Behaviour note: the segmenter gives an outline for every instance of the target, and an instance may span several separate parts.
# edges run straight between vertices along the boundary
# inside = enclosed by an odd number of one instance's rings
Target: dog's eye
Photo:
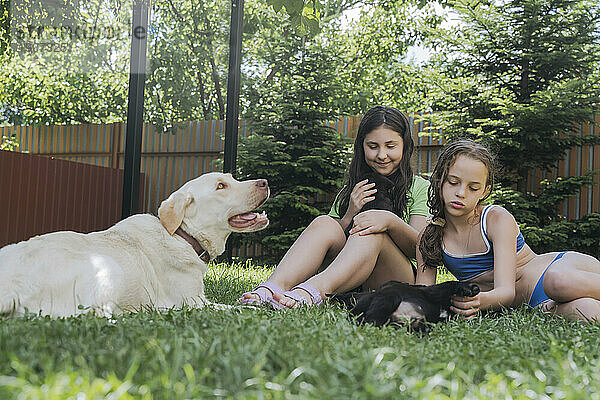
[[[224,183],[223,182],[219,182],[216,189],[219,190],[227,188],[227,185]]]

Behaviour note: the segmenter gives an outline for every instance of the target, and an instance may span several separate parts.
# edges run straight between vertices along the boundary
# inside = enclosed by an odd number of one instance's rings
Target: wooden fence
[[[222,120],[184,122],[179,124],[177,134],[162,133],[149,124],[144,125],[142,143],[141,170],[145,175],[142,212],[155,213],[161,201],[188,180],[202,174],[216,169],[214,161],[222,157],[224,124]],[[15,134],[21,151],[90,164],[115,168],[123,168],[125,123],[108,124],[64,125],[34,127],[30,126],[0,127],[0,134],[5,137]],[[580,175],[590,170],[600,169],[600,146],[582,146],[571,149],[552,172],[531,171],[528,177],[528,186],[531,191],[539,190],[539,181],[546,178],[566,177]],[[411,115],[411,120],[416,147],[414,162],[415,171],[422,174],[430,172],[438,157],[442,144],[437,139],[423,135],[427,127],[417,116]],[[577,218],[589,213],[600,211],[600,199],[599,186],[582,189],[580,194],[562,205],[562,214],[570,219]],[[360,117],[341,117],[329,124],[342,136],[355,137]],[[580,134],[600,135],[600,115],[596,115],[596,124],[586,124],[579,127]],[[240,121],[240,135],[248,135],[248,125]],[[596,182],[600,180],[597,175]]]
[[[59,230],[71,230],[79,232],[87,232],[106,229],[120,220],[123,182],[123,170],[78,163],[30,154],[0,150],[0,247],[38,235]]]

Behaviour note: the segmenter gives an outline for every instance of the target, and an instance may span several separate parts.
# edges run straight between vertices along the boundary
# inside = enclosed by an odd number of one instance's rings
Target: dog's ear
[[[158,210],[158,215],[161,222],[170,235],[173,235],[176,230],[178,229],[182,222],[185,214],[185,210],[193,200],[193,197],[191,193],[185,193],[175,192],[162,202]]]

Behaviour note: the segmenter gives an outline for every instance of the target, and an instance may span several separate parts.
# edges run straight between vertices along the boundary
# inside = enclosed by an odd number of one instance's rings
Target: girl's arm
[[[427,225],[425,216],[419,215],[411,215],[409,222],[408,224],[392,212],[383,210],[368,210],[357,214],[355,218],[353,227],[350,231],[350,234],[366,235],[376,233],[387,232],[394,242],[408,258],[414,258],[416,254],[416,246],[418,234]]]
[[[343,229],[345,229],[352,223],[353,219],[365,204],[375,199],[375,193],[378,191],[374,188],[376,183],[369,183],[368,179],[358,182],[353,189],[351,193],[347,210],[344,216],[337,220]]]
[[[418,241],[419,233],[427,226],[426,217],[421,215],[411,215],[408,224],[394,214],[393,222],[388,227],[388,233],[392,239],[407,257],[414,258],[416,257],[416,249]]]
[[[417,271],[416,281],[415,284],[419,285],[423,285],[430,286],[435,284],[436,280],[437,272],[437,268],[424,268],[424,264],[422,255],[419,249],[418,243],[420,242],[423,231],[423,229],[419,234],[417,241],[416,249]]]
[[[494,287],[491,291],[482,293],[482,309],[497,308],[501,306],[510,306],[514,300],[515,296],[516,270],[516,242],[519,231],[513,216],[506,209],[499,207],[494,207],[489,213],[487,223],[488,231],[487,229],[488,236],[493,244],[494,250]]]
[[[453,311],[468,318],[474,316],[479,310],[496,309],[503,306],[508,307],[513,303],[515,296],[516,268],[516,240],[518,233],[518,228],[512,215],[503,208],[496,207],[489,212],[487,219],[487,233],[494,249],[494,288],[489,291],[480,293],[474,297],[467,298],[455,297],[452,302],[454,306]]]

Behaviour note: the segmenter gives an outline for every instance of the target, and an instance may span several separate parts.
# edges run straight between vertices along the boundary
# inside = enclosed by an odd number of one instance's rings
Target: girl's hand
[[[350,198],[347,214],[353,217],[360,211],[365,204],[375,199],[375,194],[378,190],[374,188],[376,183],[369,183],[367,178],[357,183],[353,189],[351,193]]]
[[[450,310],[462,317],[464,319],[470,319],[474,317],[479,313],[481,304],[479,294],[473,297],[452,296]]]
[[[383,210],[367,210],[356,215],[353,220],[353,226],[349,233],[351,234],[357,233],[361,236],[375,233],[379,233],[387,231],[391,223],[393,223],[394,218],[397,218],[395,214],[389,211]]]

